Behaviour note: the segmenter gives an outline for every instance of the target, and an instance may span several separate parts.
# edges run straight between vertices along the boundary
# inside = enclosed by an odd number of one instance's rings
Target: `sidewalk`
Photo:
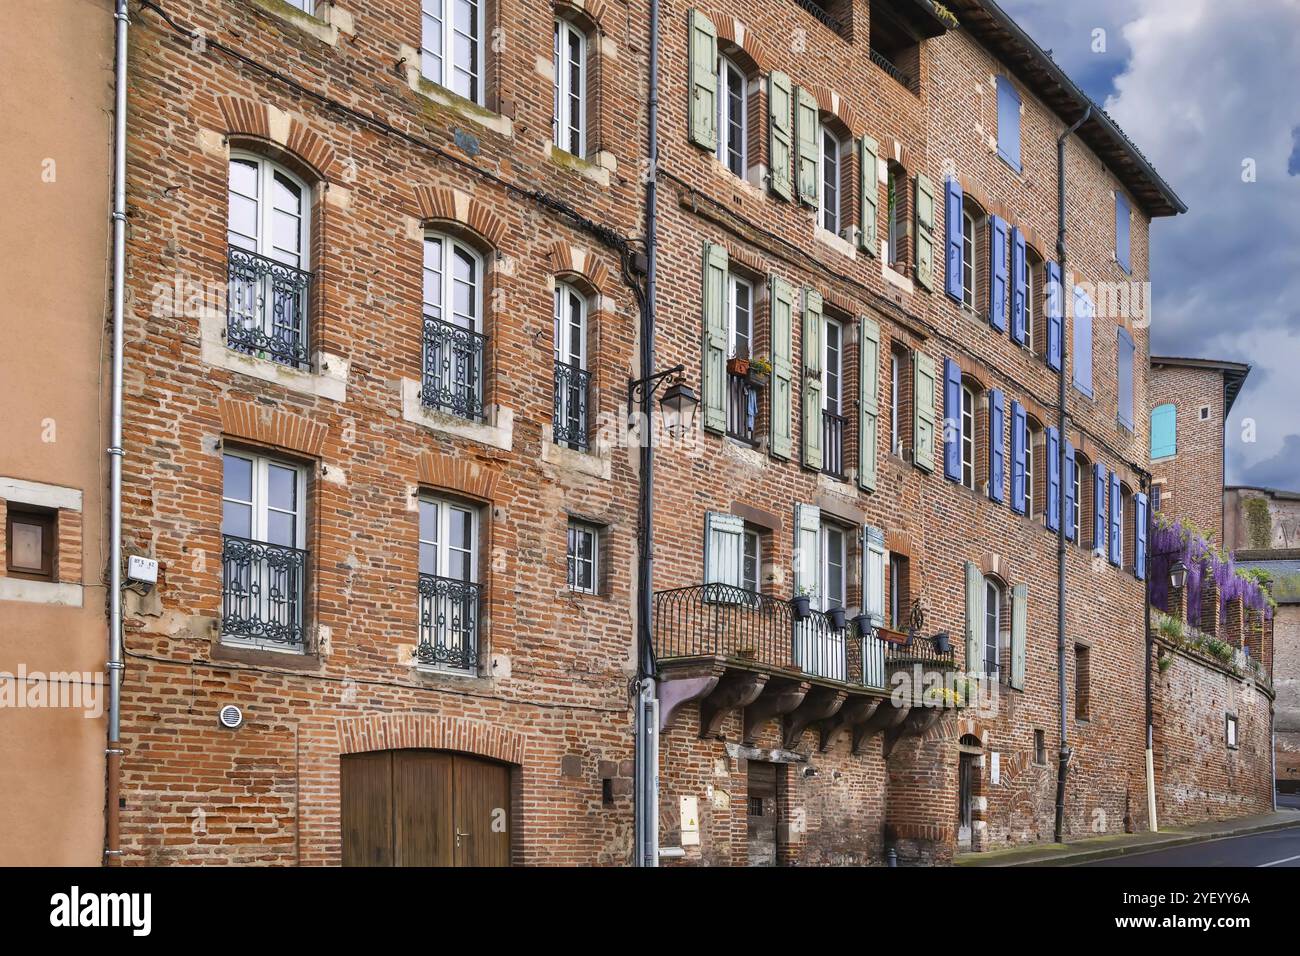
[[[1279,809],[1277,812],[1163,830],[1157,833],[1113,834],[1079,840],[1068,844],[1051,843],[1020,847],[994,849],[986,852],[957,854],[953,865],[962,867],[997,866],[1071,866],[1117,856],[1146,852],[1227,837],[1239,836],[1300,825],[1300,809]]]

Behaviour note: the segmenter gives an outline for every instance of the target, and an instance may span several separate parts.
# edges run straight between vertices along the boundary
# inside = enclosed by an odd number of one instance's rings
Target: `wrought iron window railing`
[[[591,373],[587,370],[556,360],[554,374],[553,438],[556,443],[579,449],[586,449],[588,445],[589,424],[588,409]]]
[[[847,417],[824,410],[822,414],[823,436],[823,462],[822,471],[834,477],[844,478],[844,435]]]
[[[881,53],[874,49],[869,49],[870,60],[897,82],[913,93],[918,92],[918,87],[912,77],[900,69]]]
[[[758,411],[758,389],[746,376],[728,372],[727,436],[751,444],[755,443]]]
[[[226,342],[228,347],[242,353],[264,357],[276,362],[298,368],[306,368],[309,360],[308,318],[309,292],[312,274],[246,250],[228,246],[228,262]]]
[[[843,24],[828,12],[814,0],[794,0],[795,3],[832,30],[842,35],[844,31]]]
[[[885,652],[886,662],[890,667],[909,666],[919,663],[925,668],[952,669],[955,665],[955,654],[950,644],[948,651],[941,651],[933,638],[911,635],[899,634],[904,643],[890,641],[885,643]]]
[[[478,663],[480,584],[432,575],[421,574],[418,581],[419,601],[419,640],[416,657],[419,663],[476,672]]]
[[[425,315],[423,337],[423,363],[422,402],[425,406],[446,411],[461,417],[478,420],[484,416],[483,395],[484,361],[487,340],[485,335]]]
[[[249,641],[270,643],[301,648],[304,642],[303,608],[307,563],[307,551],[229,535],[223,535],[223,581],[221,626],[223,636]]]

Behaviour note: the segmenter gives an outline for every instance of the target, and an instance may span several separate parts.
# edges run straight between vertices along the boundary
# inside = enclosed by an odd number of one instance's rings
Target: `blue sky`
[[[1152,353],[1246,361],[1254,367],[1229,419],[1227,431],[1227,482],[1300,490],[1300,0],[1253,0],[1249,3],[1196,0],[999,0],[1001,6],[1120,124],[1190,208],[1187,214],[1151,224]],[[1254,181],[1244,181],[1244,163],[1254,170]]]

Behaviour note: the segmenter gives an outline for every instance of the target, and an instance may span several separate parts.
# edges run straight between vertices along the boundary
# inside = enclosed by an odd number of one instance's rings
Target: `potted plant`
[[[748,376],[750,382],[757,385],[765,386],[770,382],[771,364],[767,358],[760,356],[751,360],[749,365]]]
[[[864,612],[857,615],[854,619],[854,623],[860,636],[865,637],[871,636],[873,631],[873,627],[871,615]]]
[[[796,589],[796,593],[791,602],[793,612],[797,620],[804,620],[808,618],[810,614],[810,598],[811,592],[809,588],[801,585]]]
[[[750,368],[750,359],[738,356],[733,356],[727,360],[727,369],[729,373],[738,376],[746,376]]]
[[[836,607],[827,611],[826,614],[833,629],[837,631],[844,629],[845,623],[845,609],[842,607]]]

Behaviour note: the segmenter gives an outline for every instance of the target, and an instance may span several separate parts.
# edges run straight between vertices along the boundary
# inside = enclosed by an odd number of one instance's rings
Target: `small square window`
[[[1225,730],[1226,744],[1229,749],[1238,749],[1238,716],[1230,713],[1225,715]]]
[[[1090,716],[1090,651],[1088,647],[1083,645],[1075,645],[1075,712],[1077,720],[1088,720]]]
[[[1205,421],[1209,420],[1211,409],[1209,405],[1202,405],[1199,410],[1199,414],[1200,420]]]
[[[568,530],[567,571],[568,588],[576,592],[594,594],[598,593],[599,581],[599,529],[592,525],[576,522],[570,522]]]
[[[1034,732],[1035,763],[1042,765],[1047,764],[1047,754],[1045,736],[1045,732],[1037,728]]]
[[[54,557],[56,542],[56,519],[53,511],[35,509],[25,510],[10,506],[6,521],[6,567],[9,575],[53,581],[54,573]]]

